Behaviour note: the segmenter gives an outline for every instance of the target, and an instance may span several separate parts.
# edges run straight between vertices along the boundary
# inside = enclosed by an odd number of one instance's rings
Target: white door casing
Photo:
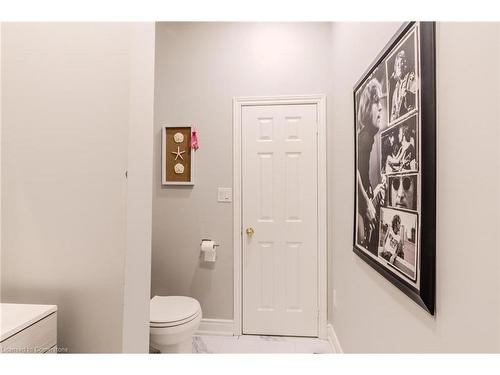
[[[326,165],[324,96],[257,98],[235,98],[234,124],[235,156],[234,204],[235,234],[235,334],[259,334],[313,336],[326,337]],[[254,230],[253,236],[246,233],[247,227]]]

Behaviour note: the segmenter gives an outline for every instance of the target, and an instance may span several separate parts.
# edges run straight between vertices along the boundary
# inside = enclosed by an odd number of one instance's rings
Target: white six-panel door
[[[243,334],[318,336],[318,217],[317,108],[315,104],[300,105],[274,105],[246,106],[242,108],[242,234],[243,238],[242,255],[242,282]]]

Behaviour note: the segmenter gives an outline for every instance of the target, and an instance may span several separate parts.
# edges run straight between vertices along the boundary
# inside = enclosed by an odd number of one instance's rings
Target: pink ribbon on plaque
[[[198,139],[198,135],[196,129],[195,130],[193,126],[193,128],[191,136],[191,147],[193,150],[197,150],[199,147]]]

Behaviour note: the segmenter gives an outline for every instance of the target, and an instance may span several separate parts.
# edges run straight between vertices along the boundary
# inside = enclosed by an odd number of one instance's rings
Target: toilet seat
[[[164,328],[173,327],[186,324],[196,319],[200,314],[198,313],[189,318],[180,321],[174,322],[164,322],[158,323],[154,322],[150,322],[150,327],[153,328]]]
[[[150,328],[162,328],[173,327],[189,323],[197,318],[201,313],[201,307],[198,301],[192,298],[183,296],[154,296],[150,304]]]

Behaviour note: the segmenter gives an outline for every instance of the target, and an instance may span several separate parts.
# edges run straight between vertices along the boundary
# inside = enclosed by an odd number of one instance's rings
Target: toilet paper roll
[[[207,251],[214,250],[215,248],[215,242],[210,240],[203,240],[201,244],[201,251],[205,252]]]
[[[201,250],[203,254],[203,258],[205,262],[215,262],[216,256],[216,248],[215,243],[216,242],[212,241],[203,240],[201,244]]]

